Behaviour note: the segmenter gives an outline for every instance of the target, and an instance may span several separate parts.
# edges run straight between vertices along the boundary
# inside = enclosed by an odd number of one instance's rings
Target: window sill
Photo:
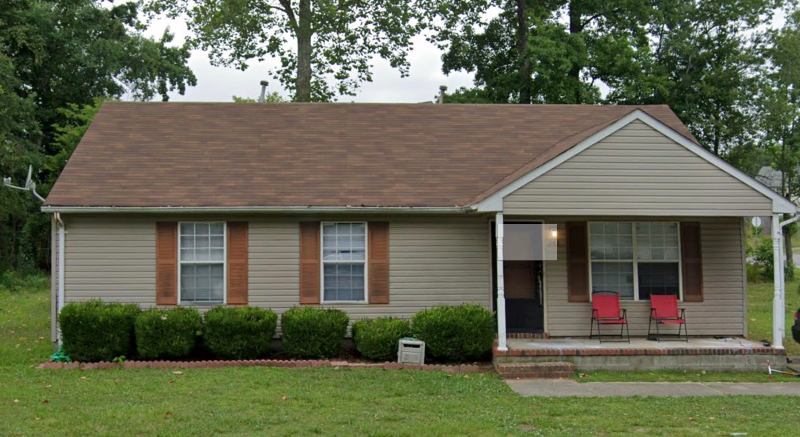
[[[368,305],[369,303],[370,302],[364,301],[323,301],[319,304],[322,305]]]

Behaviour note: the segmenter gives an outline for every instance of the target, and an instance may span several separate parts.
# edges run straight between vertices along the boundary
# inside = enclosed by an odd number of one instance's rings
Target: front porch
[[[688,342],[678,341],[656,341],[633,337],[629,342],[600,342],[596,339],[580,338],[546,338],[528,339],[510,338],[506,340],[508,350],[501,350],[495,345],[493,356],[495,364],[504,363],[532,363],[565,362],[572,363],[577,370],[612,370],[639,371],[676,369],[698,371],[761,371],[766,369],[768,360],[773,367],[783,368],[786,364],[786,356],[783,348],[765,347],[759,342],[737,337],[712,338],[698,337],[690,338]]]

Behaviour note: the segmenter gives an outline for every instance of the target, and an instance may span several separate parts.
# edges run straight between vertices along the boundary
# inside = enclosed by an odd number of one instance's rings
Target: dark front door
[[[544,313],[543,309],[544,297],[544,267],[542,261],[504,261],[504,276],[506,311],[506,328],[508,333],[542,333],[544,329]],[[492,242],[493,262],[492,266],[493,294],[493,306],[496,312],[497,285],[496,280],[496,246],[494,242],[495,235],[493,226],[492,231]]]

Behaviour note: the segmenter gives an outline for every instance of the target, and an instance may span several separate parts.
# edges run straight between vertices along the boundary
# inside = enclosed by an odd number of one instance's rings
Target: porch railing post
[[[497,313],[498,335],[498,350],[503,351],[507,351],[506,326],[506,314],[504,290],[504,275],[503,248],[504,230],[503,213],[499,211],[496,215],[496,272],[497,294]]]
[[[779,349],[783,349],[784,325],[783,286],[784,272],[782,232],[779,214],[772,214],[772,234],[773,246],[774,288],[773,311],[773,347]]]

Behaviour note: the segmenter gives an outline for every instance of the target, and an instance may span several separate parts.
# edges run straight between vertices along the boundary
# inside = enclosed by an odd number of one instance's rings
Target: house
[[[540,333],[553,337],[588,336],[592,291],[619,292],[634,336],[647,334],[650,293],[676,294],[687,310],[692,336],[746,336],[747,328],[743,217],[796,213],[796,206],[702,148],[667,106],[149,103],[105,102],[46,200],[43,211],[54,214],[53,316],[64,302],[96,298],[152,306],[246,304],[282,311],[298,304],[341,308],[356,318],[382,316],[408,317],[427,306],[473,302],[498,312],[498,350],[507,349],[507,336]],[[556,259],[503,261],[503,236],[517,224],[555,224],[556,230],[545,235],[556,248]],[[781,349],[783,333],[777,321],[774,346]]]

